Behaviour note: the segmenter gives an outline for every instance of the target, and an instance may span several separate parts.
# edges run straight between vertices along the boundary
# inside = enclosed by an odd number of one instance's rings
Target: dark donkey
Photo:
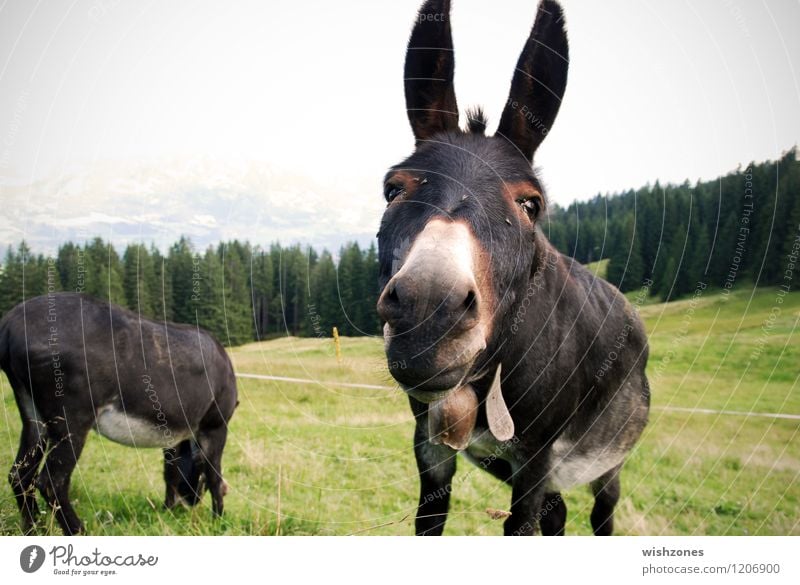
[[[19,452],[8,476],[22,515],[23,530],[28,533],[34,526],[38,515],[35,488],[40,490],[66,535],[82,532],[83,526],[70,503],[68,494],[70,479],[91,428],[108,438],[129,446],[164,448],[167,508],[182,500],[195,505],[202,496],[204,482],[209,486],[215,515],[222,514],[225,488],[220,464],[229,423],[237,403],[237,390],[232,365],[223,347],[208,333],[196,327],[148,320],[134,313],[81,294],[53,293],[18,304],[0,322],[0,365],[9,379],[23,421]]]
[[[386,208],[379,232],[381,296],[377,308],[384,322],[385,347],[391,373],[407,392],[416,421],[414,444],[421,484],[416,533],[430,535],[443,533],[457,452],[512,486],[511,515],[505,520],[505,534],[563,534],[567,511],[559,490],[590,483],[596,500],[590,519],[596,535],[612,534],[614,508],[620,493],[619,472],[625,458],[646,426],[650,395],[645,372],[648,350],[644,329],[635,311],[619,291],[552,247],[539,226],[547,204],[543,188],[532,166],[533,155],[554,122],[565,89],[568,69],[568,45],[561,8],[555,1],[542,1],[529,38],[518,61],[508,100],[495,136],[485,137],[486,122],[479,110],[470,113],[467,131],[460,130],[453,84],[454,61],[449,20],[449,1],[425,2],[409,41],[405,69],[405,89],[408,115],[417,142],[414,154],[390,170],[385,179]]]

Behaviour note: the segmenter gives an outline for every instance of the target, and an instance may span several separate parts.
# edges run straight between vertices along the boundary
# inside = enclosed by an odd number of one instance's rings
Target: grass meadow
[[[71,497],[90,534],[102,535],[411,535],[418,487],[412,447],[412,419],[405,396],[398,389],[344,388],[338,382],[393,386],[385,368],[380,338],[343,338],[339,363],[330,339],[284,338],[231,349],[237,372],[317,380],[311,384],[240,378],[240,405],[232,421],[223,463],[229,488],[224,519],[212,520],[208,495],[195,509],[162,510],[163,490],[161,451],[127,448],[92,434],[73,478]],[[796,331],[800,315],[800,292],[781,296],[777,289],[739,290],[727,295],[706,291],[697,297],[666,304],[643,303],[640,309],[650,335],[651,355],[648,369],[654,401],[650,424],[622,473],[623,496],[618,507],[616,533],[631,535],[767,535],[800,534],[800,420],[718,413],[722,411],[800,414],[800,337]],[[461,459],[458,465],[446,534],[501,535],[503,521],[490,519],[486,508],[509,509],[510,489]],[[20,419],[6,378],[0,375],[0,464],[10,468],[17,448]],[[567,534],[590,535],[589,517],[592,501],[586,487],[564,493],[568,509]],[[7,483],[0,490],[0,534],[19,534],[18,511]],[[41,519],[45,530],[59,534],[50,513]]]

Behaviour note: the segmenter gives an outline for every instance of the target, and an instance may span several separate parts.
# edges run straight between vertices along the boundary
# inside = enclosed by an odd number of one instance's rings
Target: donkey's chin
[[[470,369],[469,367],[464,368],[460,367],[427,375],[423,372],[405,371],[393,375],[405,392],[417,400],[424,403],[430,403],[440,399],[452,390],[460,386],[462,382],[466,377]]]
[[[426,364],[410,364],[403,360],[389,361],[389,371],[405,392],[420,402],[427,403],[433,402],[442,398],[449,392],[461,386],[468,381],[473,365],[485,345],[481,344],[480,348],[466,357],[462,354],[456,363],[450,363],[439,360],[426,360]],[[447,355],[446,351],[439,355]]]

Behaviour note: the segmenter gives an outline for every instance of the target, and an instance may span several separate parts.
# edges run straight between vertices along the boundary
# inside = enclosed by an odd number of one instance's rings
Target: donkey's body
[[[538,233],[538,245],[550,259],[537,258],[536,264],[541,273],[547,271],[522,316],[513,311],[503,329],[510,333],[493,358],[503,364],[502,383],[503,394],[512,415],[527,413],[514,422],[518,437],[535,438],[542,447],[550,446],[545,485],[555,491],[589,483],[620,465],[646,424],[650,393],[644,373],[647,351],[645,332],[627,300],[612,286],[598,278],[579,263],[559,253]],[[509,469],[517,467],[517,451],[526,452],[512,443],[505,449],[483,428],[484,408],[466,454],[479,463],[488,457],[508,461]]]
[[[415,451],[422,484],[416,526],[418,534],[441,534],[446,518],[457,452],[512,486],[511,515],[505,523],[506,534],[531,534],[539,527],[545,534],[563,534],[566,510],[559,490],[590,483],[597,498],[591,519],[595,534],[611,534],[614,508],[619,496],[619,470],[646,423],[649,406],[646,335],[637,314],[618,290],[551,246],[539,225],[546,202],[543,189],[531,166],[532,155],[550,129],[566,85],[567,43],[560,7],[553,1],[542,2],[531,36],[517,66],[508,102],[495,137],[484,136],[486,123],[481,114],[472,114],[468,132],[458,129],[458,111],[452,85],[454,66],[447,0],[426,3],[410,40],[406,64],[406,97],[417,146],[413,155],[390,170],[386,180],[387,207],[379,234],[382,294],[377,308],[384,319],[387,355],[391,372],[407,392],[416,418]],[[445,15],[436,22],[422,16],[430,12]]]
[[[213,337],[196,327],[152,321],[121,308],[81,294],[55,293],[31,299],[13,308],[0,323],[0,366],[8,376],[21,414],[23,426],[19,452],[9,477],[21,510],[25,531],[31,529],[37,514],[34,487],[38,487],[48,503],[55,508],[58,521],[67,535],[82,531],[82,525],[68,500],[69,480],[91,428],[115,442],[137,447],[157,447],[165,450],[166,506],[171,507],[181,498],[195,504],[201,494],[200,475],[206,475],[216,513],[222,513],[223,483],[221,473],[221,457],[229,422],[238,400],[232,365],[225,351]],[[46,450],[48,455],[36,482],[38,467]]]

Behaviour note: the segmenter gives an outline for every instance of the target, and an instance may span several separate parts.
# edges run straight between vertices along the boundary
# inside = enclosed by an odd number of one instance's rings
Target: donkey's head
[[[186,440],[179,444],[177,453],[178,481],[176,488],[177,493],[184,502],[191,506],[197,505],[202,499],[205,489],[205,458],[197,442],[193,440]]]
[[[516,299],[523,295],[534,263],[536,224],[546,208],[545,193],[532,167],[533,156],[556,117],[567,82],[568,48],[561,8],[555,1],[545,0],[540,4],[533,29],[519,59],[507,103],[495,136],[485,136],[486,122],[480,110],[470,113],[467,130],[459,130],[459,116],[453,84],[454,64],[448,0],[429,0],[423,5],[409,42],[405,66],[405,91],[408,115],[416,141],[416,151],[386,174],[384,192],[387,204],[378,236],[382,293],[377,308],[383,321],[387,356],[391,373],[412,396],[426,403],[481,375],[500,337],[503,319]]]

